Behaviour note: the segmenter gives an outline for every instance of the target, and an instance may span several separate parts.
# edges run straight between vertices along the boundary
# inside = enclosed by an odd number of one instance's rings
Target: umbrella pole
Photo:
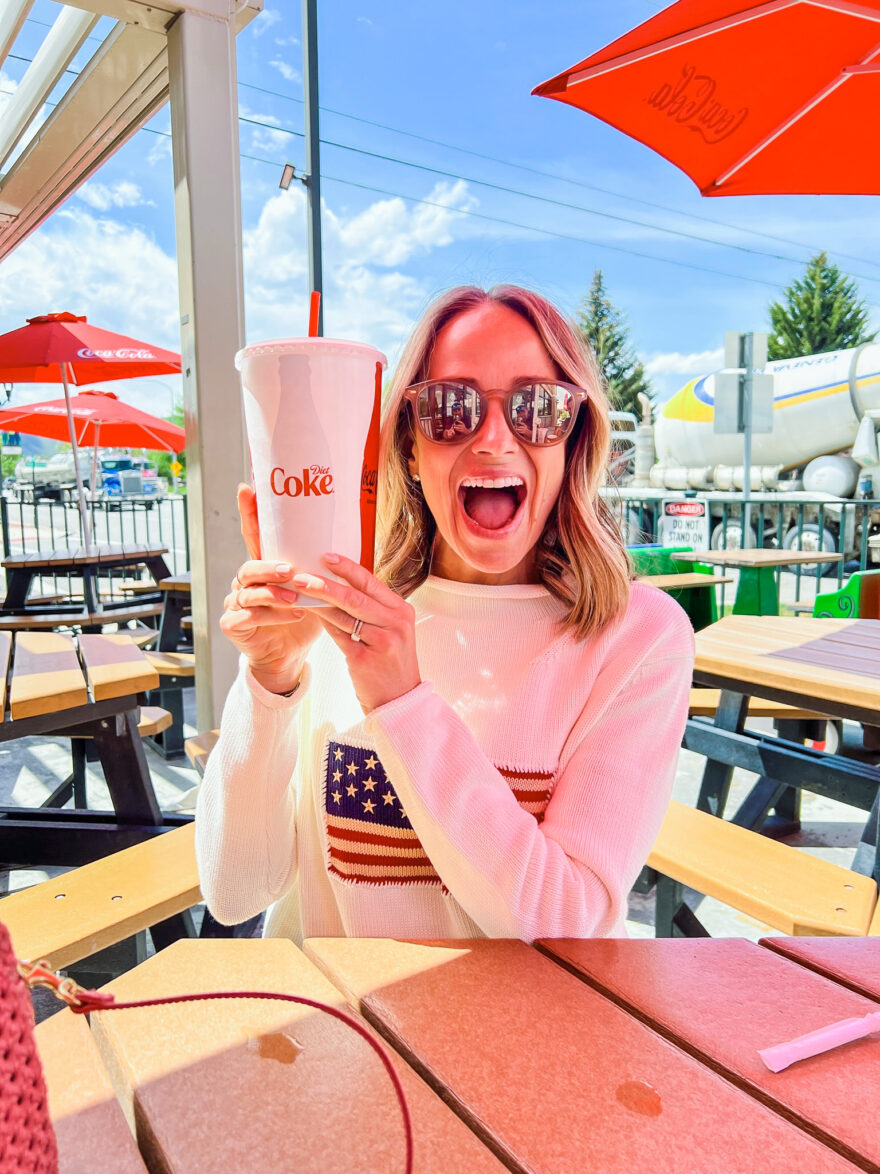
[[[96,485],[97,473],[97,455],[100,427],[100,421],[95,426],[95,436],[93,448],[90,484],[92,498],[94,501],[97,491]]]
[[[74,467],[79,509],[85,544],[87,552],[92,552],[92,537],[79,461],[79,452],[71,407],[66,363],[60,363],[60,369],[67,411],[69,434],[73,453]]]

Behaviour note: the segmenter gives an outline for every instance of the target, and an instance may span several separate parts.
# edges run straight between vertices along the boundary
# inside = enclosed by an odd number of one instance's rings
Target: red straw
[[[308,333],[309,337],[316,337],[318,334],[319,310],[321,297],[320,291],[312,291],[310,298],[310,303],[309,324]]]

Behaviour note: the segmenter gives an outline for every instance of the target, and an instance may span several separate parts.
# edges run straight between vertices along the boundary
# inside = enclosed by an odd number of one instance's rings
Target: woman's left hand
[[[326,630],[345,656],[359,702],[366,713],[408,692],[421,683],[415,643],[415,612],[411,605],[359,564],[341,555],[327,554],[323,561],[343,582],[298,573],[292,579],[298,593],[326,604],[317,614]],[[353,628],[359,636],[359,640],[352,638]]]

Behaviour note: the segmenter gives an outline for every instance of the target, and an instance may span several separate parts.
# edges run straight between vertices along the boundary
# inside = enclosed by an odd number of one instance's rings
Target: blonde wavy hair
[[[505,306],[521,315],[536,331],[558,369],[558,377],[588,391],[567,446],[564,481],[536,549],[537,580],[568,607],[562,625],[582,640],[599,632],[625,610],[629,596],[630,569],[624,543],[616,523],[598,492],[605,476],[610,449],[608,406],[596,360],[576,329],[546,299],[531,291],[512,285],[499,285],[487,291],[473,286],[456,287],[435,300],[416,327],[403,352],[383,403],[380,448],[376,575],[405,598],[429,576],[437,524],[407,466],[414,442],[413,420],[402,395],[409,386],[425,379],[437,333],[456,316],[489,302]]]

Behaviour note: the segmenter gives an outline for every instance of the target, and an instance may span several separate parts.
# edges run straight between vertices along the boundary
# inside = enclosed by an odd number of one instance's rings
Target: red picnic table
[[[875,1012],[880,1001],[880,939],[646,940],[424,942],[338,938],[306,940],[304,953],[287,939],[180,940],[110,984],[119,1000],[202,991],[271,990],[355,1008],[370,1031],[383,1037],[404,1088],[413,1121],[415,1165],[420,1174],[435,1171],[636,1174],[748,1174],[765,1167],[814,1174],[880,1170],[880,1135],[870,1107],[880,1080],[880,1040],[868,1037],[772,1074],[757,1051],[844,1018]],[[404,1129],[395,1093],[376,1054],[352,1029],[310,1008],[268,1001],[233,999],[93,1013],[90,1034],[67,1011],[39,1024],[36,1037],[46,1063],[62,1157],[74,1165],[79,1151],[88,1152],[92,1174],[160,1169],[182,1174],[234,1168],[238,1173],[404,1171]],[[85,1035],[101,1056],[73,1061]],[[68,1075],[73,1062],[89,1078],[73,1089]]]

